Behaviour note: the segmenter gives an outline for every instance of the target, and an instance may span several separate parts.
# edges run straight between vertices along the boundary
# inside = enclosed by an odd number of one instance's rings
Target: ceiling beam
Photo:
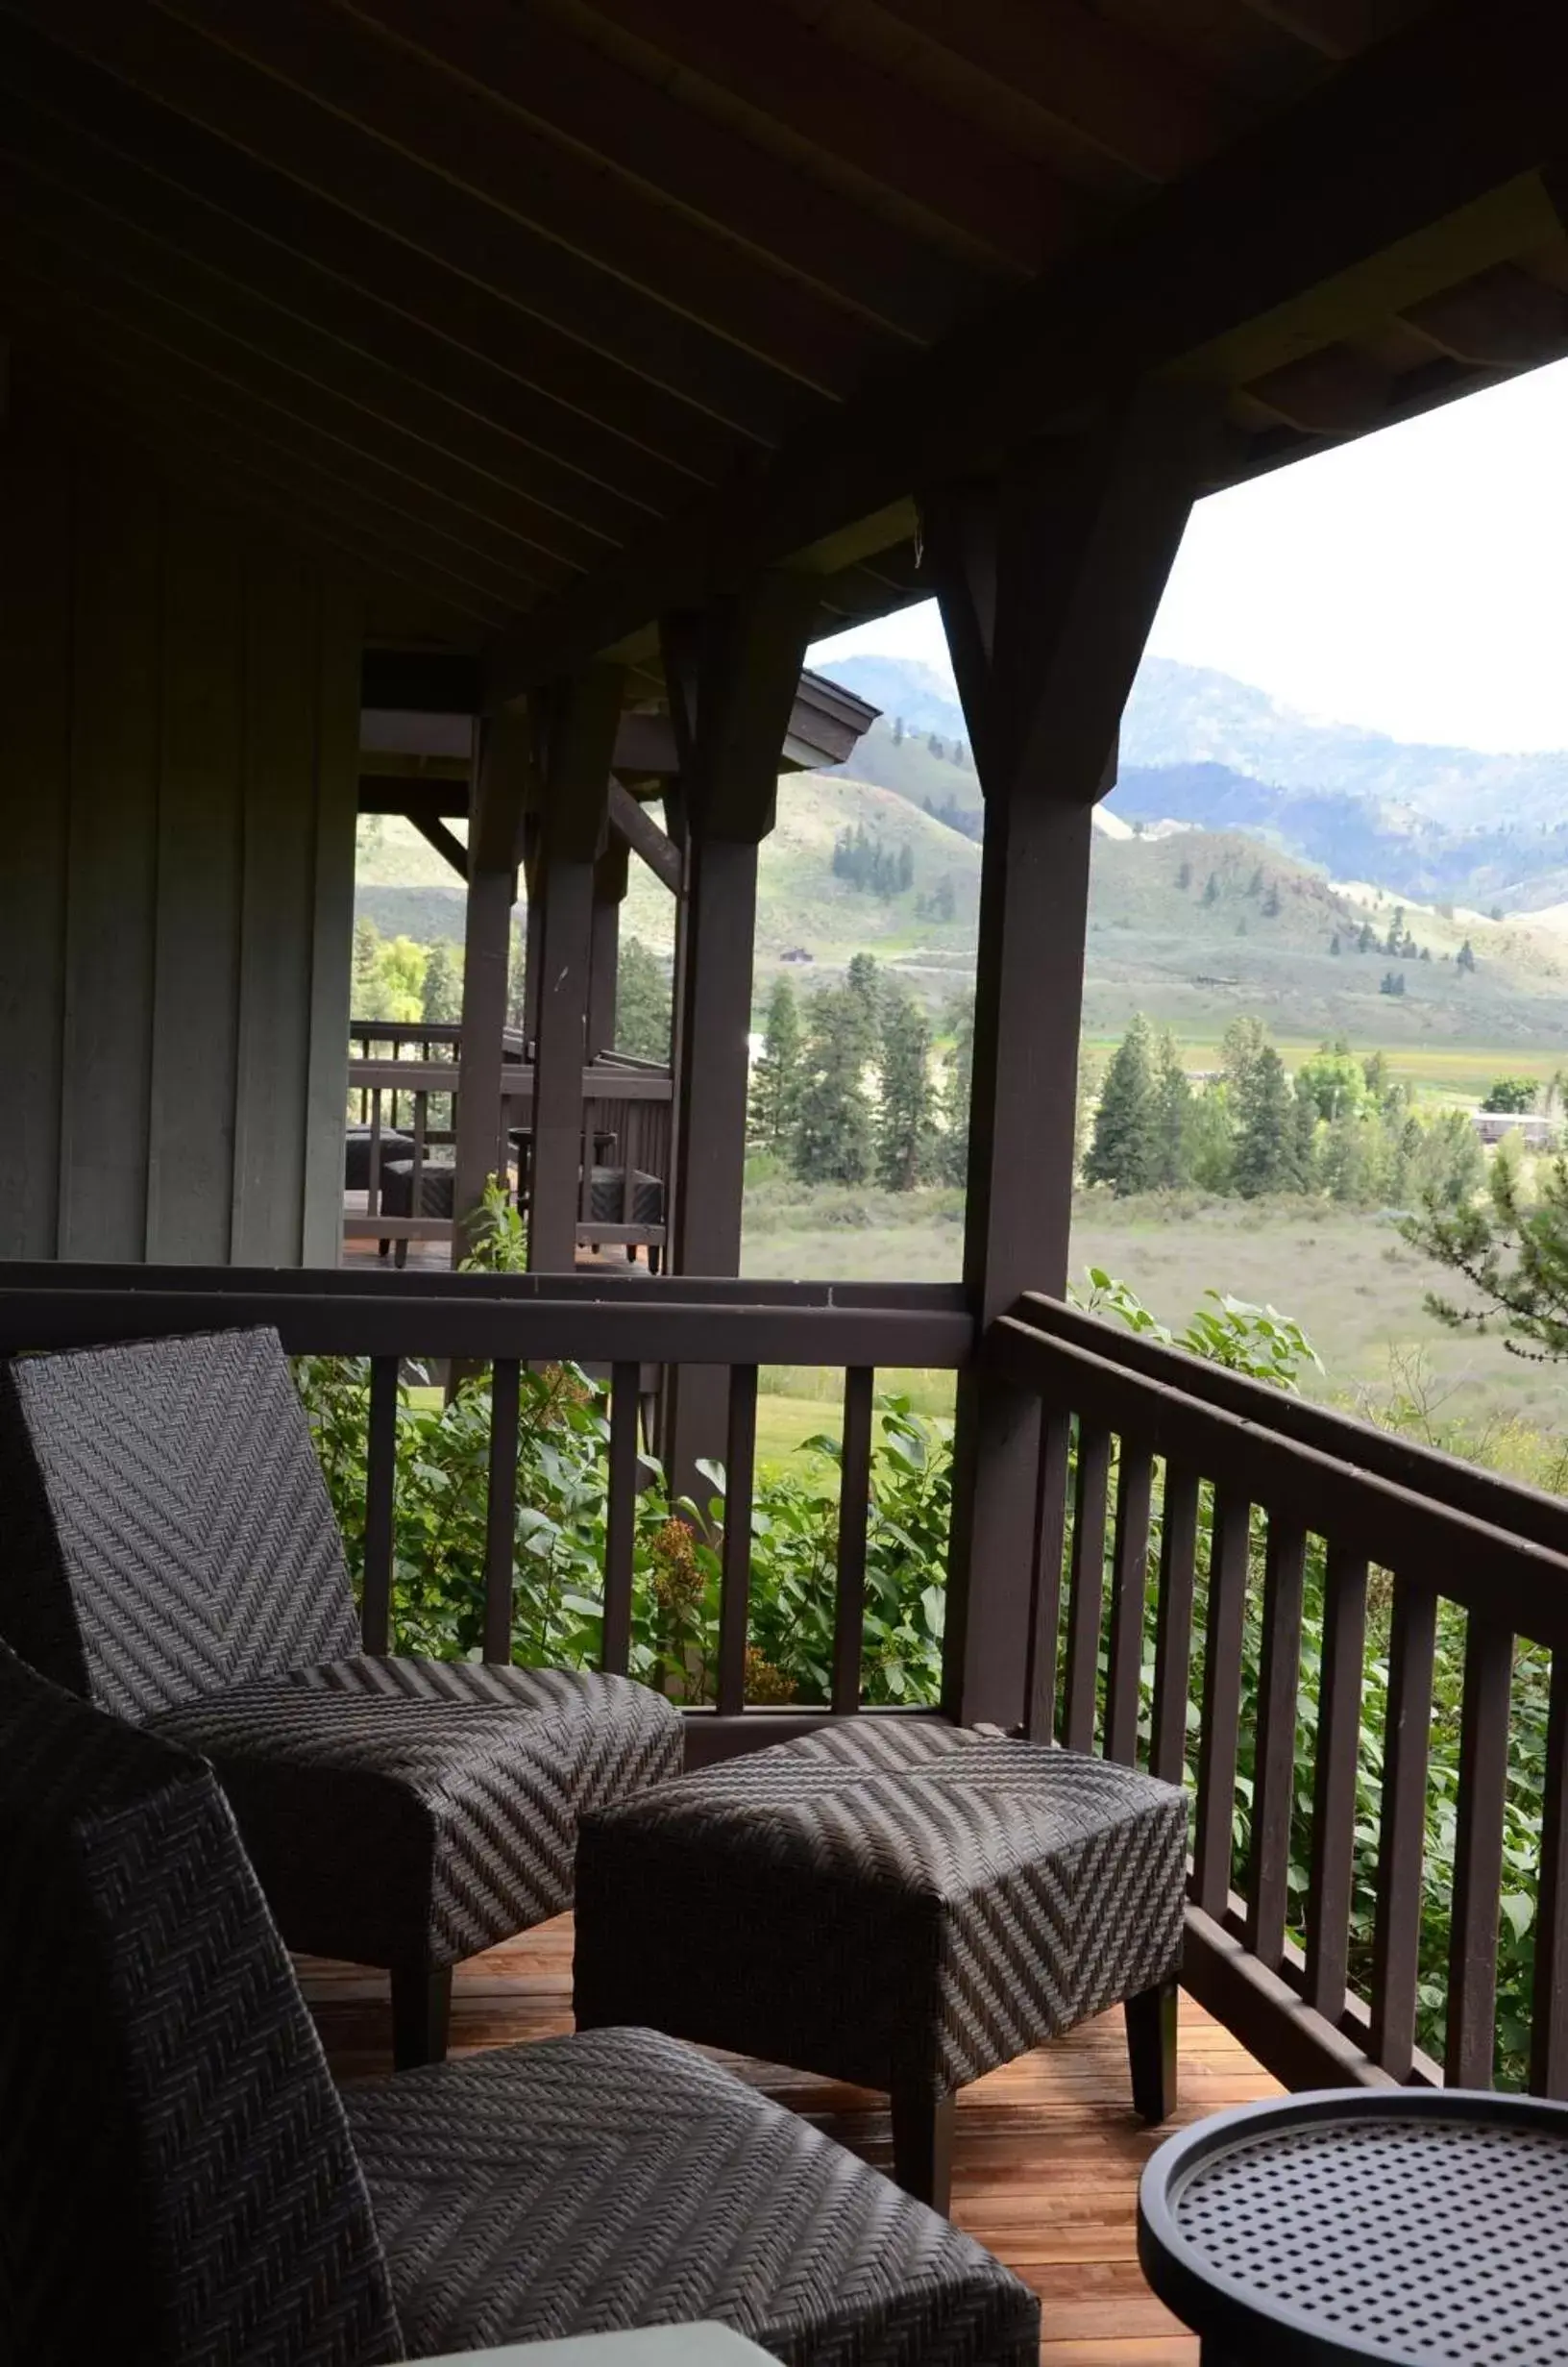
[[[701,408],[637,375],[622,357],[605,355],[437,262],[12,18],[0,42],[0,83],[46,117],[61,160],[80,178],[83,149],[100,149],[108,171],[116,160],[163,190],[164,211],[153,219],[141,204],[116,201],[121,211],[166,236],[171,220],[179,225],[174,244],[260,293],[291,303],[312,318],[303,284],[319,275],[329,289],[341,334],[377,312],[485,363],[532,402],[535,427],[514,431],[554,453],[564,425],[576,441],[561,456],[588,475],[659,510],[691,482],[713,481],[748,443]],[[272,257],[271,275],[257,261]]]
[[[163,10],[325,111],[339,129],[351,125],[395,153],[579,258],[583,263],[825,394],[847,392],[880,341],[877,326],[793,277],[783,276],[710,225],[667,206],[649,205],[647,191],[571,146],[546,138],[512,110],[496,107],[487,88],[454,77],[384,37],[374,23],[315,0],[270,0],[259,10],[249,0],[159,0]]]
[[[439,447],[488,466],[501,481],[522,484],[545,507],[592,536],[616,541],[690,492],[690,481],[616,439],[578,436],[568,411],[540,400],[502,372],[443,341],[207,207],[0,87],[0,170],[14,201],[32,215],[162,293],[185,298],[216,322],[382,417],[424,433]],[[581,467],[559,456],[563,447],[598,464]]]
[[[705,115],[573,34],[537,0],[465,0],[461,10],[432,10],[425,0],[340,0],[340,5],[526,119],[584,150],[721,233],[886,326],[925,340],[934,338],[973,297],[974,276],[897,224],[889,223],[714,117]]]
[[[975,248],[1026,270],[1038,269],[1085,226],[1086,203],[1045,167],[823,35],[773,0],[594,0],[593,13],[667,62],[660,79],[699,77],[743,105],[761,136],[772,123],[871,187],[882,189]]]
[[[821,402],[808,383],[580,255],[371,134],[163,11],[120,0],[3,0],[7,11],[155,99],[429,258],[555,324],[652,382],[677,389],[716,415],[773,440]]]
[[[1490,0],[1486,10],[1444,0],[1417,26],[1346,67],[1311,96],[1128,217],[1109,234],[895,377],[874,381],[827,426],[795,440],[754,482],[737,486],[543,605],[537,617],[494,652],[492,697],[502,702],[592,651],[611,648],[661,611],[700,603],[766,567],[794,559],[826,572],[870,555],[855,532],[922,488],[985,466],[1032,433],[1063,425],[1144,377],[1178,373],[1217,387],[1245,382],[1507,256],[1559,227],[1537,173],[1560,141],[1559,97],[1568,80],[1568,17],[1550,0]]]
[[[1516,267],[1506,265],[1441,292],[1407,309],[1404,319],[1441,352],[1468,364],[1497,368],[1527,367],[1561,354],[1568,332],[1568,297],[1560,290]]]
[[[1132,32],[1074,0],[883,0],[884,7],[943,50],[991,77],[1088,146],[1151,183],[1175,179],[1222,146],[1245,122],[1233,97],[1203,82],[1169,54],[1151,49]]]
[[[26,274],[43,304],[52,288],[101,321],[103,336],[194,376],[208,388],[231,389],[232,399],[272,414],[282,429],[298,425],[450,505],[454,532],[471,514],[487,535],[499,530],[514,545],[513,570],[527,580],[546,585],[584,566],[591,553],[605,549],[530,501],[524,492],[312,380],[184,305],[120,277],[111,262],[83,247],[67,244],[20,221],[0,198],[0,217],[7,221],[7,258],[16,275]],[[570,541],[576,554],[569,560],[561,546]]]

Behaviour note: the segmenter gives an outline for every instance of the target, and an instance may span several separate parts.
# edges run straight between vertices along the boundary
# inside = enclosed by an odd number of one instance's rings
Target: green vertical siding
[[[293,555],[255,545],[228,520],[132,471],[65,449],[22,412],[0,437],[0,1256],[290,1264],[336,1262],[341,1196],[341,1136],[350,982],[360,629],[356,595]]]

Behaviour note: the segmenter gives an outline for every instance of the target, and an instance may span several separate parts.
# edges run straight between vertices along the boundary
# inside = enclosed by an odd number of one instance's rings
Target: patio
[[[1041,2294],[1044,2367],[1194,2367],[1198,2347],[1149,2293],[1137,2263],[1134,2241],[1136,2189],[1142,2164],[1163,2134],[1140,2124],[1129,2106],[1121,2015],[1115,2010],[976,2083],[961,2097],[955,2152],[954,2218]],[[571,1916],[565,1916],[460,1967],[454,1985],[452,2038],[453,2054],[563,2034],[571,2029]],[[384,1980],[358,1967],[308,1961],[303,1982],[335,2074],[346,2080],[381,2069],[385,2059],[388,2013]],[[1180,2039],[1182,2103],[1171,2128],[1280,2089],[1235,2037],[1188,1997],[1184,1997]],[[842,2143],[883,2169],[892,2160],[886,2101],[769,2066],[724,2059],[780,2101],[816,2117]]]
[[[795,1738],[898,1731],[900,1750],[1086,1753],[1095,1786],[1185,1786],[1192,1844],[1183,1902],[1180,1801],[1164,1793],[1170,1958],[1135,1999],[1187,1986],[1184,2113],[1286,2084],[1568,2087],[1568,1505],[1097,1321],[1066,1304],[1092,810],[1114,782],[1122,707],[1195,502],[1568,351],[1568,257],[1560,162],[1568,25],[1544,0],[1005,1],[558,1],[419,10],[408,0],[9,0],[0,12],[0,325],[9,340],[0,512],[0,1354],[270,1328],[289,1357],[353,1360],[354,1568],[294,1609],[374,1690],[410,1620],[398,1521],[403,1390],[416,1362],[490,1374],[469,1404],[461,1691],[624,1690],[695,1768]],[[754,1284],[739,1278],[758,866],[793,765],[851,750],[871,710],[801,675],[815,641],[925,599],[940,603],[985,809],[962,1284]],[[991,2079],[959,2108],[959,2213],[1046,2291],[1058,2358],[1187,2358],[1130,2258],[1134,2130],[1115,2015]],[[380,1211],[344,1212],[355,832],[361,810],[404,811],[465,880],[463,1014],[449,1033],[450,1210],[394,1220],[443,1260],[372,1271]],[[759,1377],[813,1368],[843,1443],[811,1597],[817,1657],[784,1698],[757,1685]],[[933,1645],[912,1703],[873,1700],[876,1382],[916,1367],[957,1378],[941,1531],[919,1569]],[[567,1361],[595,1376],[590,1571],[568,1671],[519,1646],[530,1513],[517,1415],[529,1368]],[[619,897],[633,851],[674,899],[670,1069],[606,1079]],[[650,1646],[642,1449],[672,1502],[723,1462],[699,1654]],[[560,2025],[566,1928],[558,1922],[461,1976],[459,2044]],[[453,1274],[447,1261],[500,1159],[509,1072],[528,1070],[528,1272]],[[628,1270],[608,1220],[583,1210],[600,1130],[629,1148],[660,1188],[661,1274]],[[1029,2305],[938,2218],[843,2162],[871,2228],[887,2209],[983,2312]],[[413,1842],[401,1855],[411,1929],[373,1959],[418,1976],[404,2031],[437,2052],[442,1985],[459,1954],[420,1905]],[[359,2069],[385,2034],[370,1976],[315,1975],[335,2059]],[[321,1909],[383,1904],[392,1825]],[[529,909],[527,1028],[507,1040],[519,883]],[[554,1827],[552,1915],[580,1865],[570,1817]],[[92,1421],[77,1431],[96,1516],[108,1468]],[[812,2089],[877,2154],[879,2114]],[[271,1356],[280,1431],[302,1419],[277,1344]],[[430,1097],[429,1063],[380,1082]],[[784,2154],[816,2140],[763,2110]],[[0,1754],[19,1816],[37,1788]]]

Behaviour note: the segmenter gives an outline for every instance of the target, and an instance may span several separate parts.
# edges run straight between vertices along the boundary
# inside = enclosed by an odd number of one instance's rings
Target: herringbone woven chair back
[[[341,1544],[303,1409],[275,1331],[256,1329],[25,1358],[0,1365],[0,1637],[38,1670],[123,1716],[137,1718],[233,1685],[354,1653],[359,1639]]]
[[[150,2367],[364,2367],[404,2356],[381,2250],[346,2125],[307,2014],[217,1783],[206,1763],[60,1692],[0,1646],[0,2357],[53,2367],[111,2355]]]

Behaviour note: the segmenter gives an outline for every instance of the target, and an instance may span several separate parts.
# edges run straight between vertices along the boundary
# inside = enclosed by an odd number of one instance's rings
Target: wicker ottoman
[[[1182,1791],[1107,1761],[975,1732],[864,1716],[657,1787],[580,1820],[576,1873],[576,2010],[579,2028],[632,2023],[891,2093],[896,2177],[914,2196],[946,2208],[955,2090],[1119,2001],[1126,2004],[1134,2106],[1149,2122],[1174,2108],[1176,1981],[1182,1947],[1188,1819]]]

